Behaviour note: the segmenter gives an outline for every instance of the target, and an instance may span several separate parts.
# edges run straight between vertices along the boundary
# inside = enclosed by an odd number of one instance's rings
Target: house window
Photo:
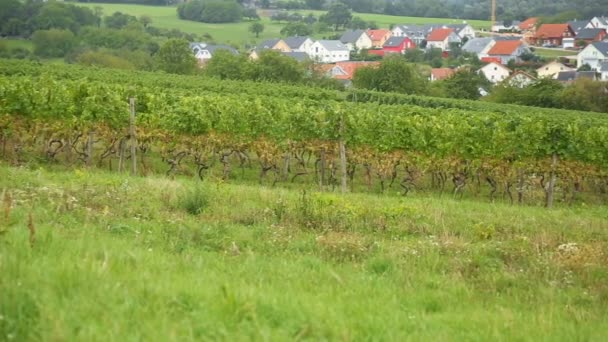
[[[318,53],[319,52],[319,48],[317,47],[315,47],[315,53]]]
[[[494,67],[494,70],[497,71],[497,67]]]

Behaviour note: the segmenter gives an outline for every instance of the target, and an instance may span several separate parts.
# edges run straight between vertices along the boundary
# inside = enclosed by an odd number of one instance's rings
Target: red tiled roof
[[[538,20],[538,18],[536,17],[532,17],[530,18],[529,18],[519,24],[519,28],[522,30],[527,30],[531,29],[537,24]]]
[[[385,38],[387,34],[390,34],[391,32],[390,30],[382,29],[377,29],[375,30],[368,30],[367,33],[370,37],[372,41],[377,41],[381,40]]]
[[[565,31],[569,30],[569,24],[542,24],[538,29],[536,33],[536,37],[541,38],[558,38],[562,37]]]
[[[376,67],[380,65],[380,62],[337,62],[335,65],[339,67],[345,71],[346,75],[337,75],[333,78],[340,79],[352,79],[356,70],[363,67]]]
[[[433,68],[431,71],[434,80],[442,80],[448,78],[454,74],[455,70],[448,68]]]
[[[428,41],[444,41],[454,30],[451,28],[439,28],[434,30],[428,35],[427,40]]]
[[[512,55],[522,43],[521,41],[515,40],[507,40],[503,41],[497,41],[493,47],[489,50],[487,54],[490,55]]]

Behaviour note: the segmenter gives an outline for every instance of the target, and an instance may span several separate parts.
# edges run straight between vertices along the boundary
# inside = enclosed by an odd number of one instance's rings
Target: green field
[[[116,4],[77,3],[90,8],[98,6],[103,8],[104,15],[110,15],[117,11],[136,16],[147,15],[151,17],[153,26],[170,29],[179,29],[185,32],[199,34],[209,33],[216,42],[240,45],[252,44],[259,40],[280,37],[280,31],[283,27],[284,23],[271,22],[269,17],[262,15],[261,21],[266,28],[258,40],[248,29],[250,22],[244,21],[239,23],[221,24],[210,24],[181,20],[177,19],[176,7],[165,7],[133,5]],[[401,24],[408,23],[412,24],[435,23],[461,23],[461,20],[434,18],[404,17],[370,14],[354,14],[366,20],[372,20],[382,27],[388,28],[390,24]],[[489,22],[472,20],[468,22],[477,28],[489,26]],[[317,11],[303,10],[298,12],[304,14],[313,13],[317,15],[325,12]],[[331,35],[331,33],[317,35],[317,39]]]
[[[54,340],[305,340],[605,340],[608,336],[608,213],[603,206],[550,209],[487,204],[436,197],[401,198],[376,195],[316,193],[245,185],[232,185],[211,179],[203,183],[186,178],[172,180],[162,177],[135,178],[93,170],[49,171],[44,168],[17,168],[1,165],[0,170],[1,205],[0,240],[0,340]]]
[[[535,49],[534,53],[540,57],[551,58],[567,57],[572,56],[576,56],[578,52],[576,51],[564,50],[558,49],[536,48]]]

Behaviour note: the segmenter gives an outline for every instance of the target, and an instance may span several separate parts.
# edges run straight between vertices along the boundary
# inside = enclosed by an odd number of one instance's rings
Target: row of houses
[[[595,17],[589,20],[575,20],[564,23],[539,24],[538,18],[534,17],[522,22],[515,21],[508,25],[500,22],[492,26],[492,31],[497,32],[505,31],[522,33],[522,37],[527,43],[538,46],[549,47],[576,48],[606,39],[608,32],[608,18],[604,17]]]
[[[554,79],[564,84],[568,84],[580,78],[585,78],[593,80],[608,80],[608,62],[602,64],[600,68],[596,71],[578,71],[561,63],[553,61],[536,69],[536,76],[521,70],[514,71],[507,67],[499,63],[491,62],[478,69],[478,73],[482,74],[487,80],[494,84],[505,82],[512,86],[523,87],[528,86],[538,79],[543,78],[547,78]],[[433,68],[429,80],[433,81],[442,80],[451,77],[454,73],[458,72],[458,69],[442,68]]]

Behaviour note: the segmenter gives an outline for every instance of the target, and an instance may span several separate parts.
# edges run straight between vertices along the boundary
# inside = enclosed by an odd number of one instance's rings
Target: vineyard
[[[69,66],[46,66],[28,62],[1,61],[0,66],[1,157],[16,165],[40,159],[50,163],[96,166],[123,171],[136,154],[138,174],[163,173],[172,176],[183,173],[205,178],[212,171],[225,180],[238,178],[247,171],[255,170],[260,184],[296,183],[315,184],[324,189],[385,191],[391,187],[406,195],[416,191],[449,192],[455,196],[470,195],[494,199],[500,197],[509,202],[551,205],[556,199],[571,204],[582,198],[604,203],[608,197],[608,116],[595,113],[568,111],[360,91],[341,92],[297,86],[211,80],[203,78]],[[135,98],[135,131],[129,133],[129,98]]]

